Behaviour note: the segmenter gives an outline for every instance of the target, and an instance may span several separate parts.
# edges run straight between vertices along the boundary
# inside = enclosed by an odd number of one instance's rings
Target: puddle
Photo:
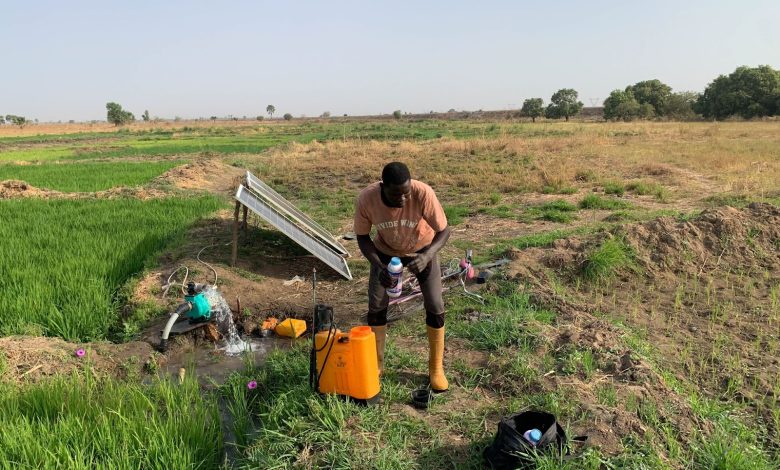
[[[239,371],[245,368],[250,359],[256,366],[263,363],[268,353],[276,349],[287,348],[292,344],[290,339],[273,336],[265,338],[252,338],[247,342],[241,341],[242,344],[251,344],[251,351],[245,353],[243,347],[233,351],[232,355],[226,353],[225,346],[219,344],[215,345],[207,343],[169,353],[167,363],[161,370],[169,377],[178,377],[180,368],[185,368],[187,374],[196,373],[201,386],[220,385],[235,371]],[[227,347],[232,347],[229,343]]]

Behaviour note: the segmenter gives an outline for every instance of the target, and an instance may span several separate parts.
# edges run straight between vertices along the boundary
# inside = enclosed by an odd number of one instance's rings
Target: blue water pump
[[[210,320],[211,316],[211,308],[207,300],[202,292],[196,292],[195,283],[190,282],[187,289],[187,293],[184,298],[185,302],[189,304],[189,309],[187,312],[187,316],[193,324]]]
[[[162,352],[167,351],[169,334],[173,333],[178,334],[206,324],[211,318],[212,314],[210,305],[203,292],[199,292],[195,283],[189,282],[187,288],[187,292],[184,297],[184,302],[177,307],[170,317],[161,335],[161,340],[158,349]],[[176,323],[179,316],[185,314],[189,321]]]

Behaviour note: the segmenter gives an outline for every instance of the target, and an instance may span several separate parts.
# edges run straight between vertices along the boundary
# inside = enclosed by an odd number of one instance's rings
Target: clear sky
[[[192,118],[197,117],[265,114],[265,105],[274,104],[279,114],[316,116],[327,110],[334,115],[387,114],[396,109],[411,112],[518,108],[526,97],[543,97],[546,103],[557,88],[576,88],[586,106],[602,101],[613,90],[641,80],[658,78],[676,89],[700,91],[717,75],[730,73],[739,65],[780,67],[780,0],[642,1],[380,1],[146,1],[26,1],[0,0],[0,114],[17,114],[43,121],[105,119],[105,102],[116,101],[138,116],[147,108],[152,116]]]

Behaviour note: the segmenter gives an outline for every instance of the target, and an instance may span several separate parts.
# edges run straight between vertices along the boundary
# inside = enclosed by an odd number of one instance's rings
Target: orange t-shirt
[[[380,182],[373,183],[361,191],[357,199],[354,223],[354,231],[356,235],[369,235],[372,225],[377,228],[377,237],[373,240],[377,249],[383,253],[393,256],[404,256],[419,251],[431,243],[436,232],[444,230],[447,226],[446,215],[432,188],[426,184],[416,180],[411,180],[411,196],[402,208],[389,207],[382,201]]]

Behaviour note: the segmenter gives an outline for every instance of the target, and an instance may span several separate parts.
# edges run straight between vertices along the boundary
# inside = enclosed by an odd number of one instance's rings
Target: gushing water
[[[250,351],[254,348],[251,343],[243,340],[240,336],[234,323],[231,309],[225,300],[215,287],[208,285],[201,290],[211,307],[212,314],[216,321],[218,328],[223,335],[225,340],[225,345],[221,348],[228,356],[238,355],[246,351]]]

